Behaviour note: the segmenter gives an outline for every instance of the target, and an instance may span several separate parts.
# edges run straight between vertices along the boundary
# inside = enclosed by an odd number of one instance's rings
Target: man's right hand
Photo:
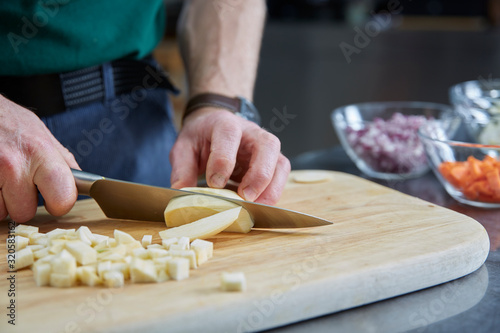
[[[77,198],[77,189],[70,168],[80,169],[71,153],[57,141],[42,121],[32,112],[12,102],[0,95],[0,220],[8,215],[15,221],[20,223],[28,221],[35,215],[38,201],[37,187],[44,199],[47,211],[52,215],[59,216],[66,214],[73,206]]]

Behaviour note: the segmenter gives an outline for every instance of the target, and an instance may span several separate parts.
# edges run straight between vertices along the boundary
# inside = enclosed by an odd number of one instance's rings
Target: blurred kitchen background
[[[332,109],[346,104],[371,101],[408,100],[448,103],[448,89],[451,85],[468,80],[487,80],[500,77],[500,0],[268,0],[268,18],[264,34],[254,100],[263,118],[262,125],[281,139],[283,153],[291,159],[307,151],[328,148],[338,144],[330,119]],[[175,27],[182,0],[165,0],[167,5],[168,25],[165,39],[155,52],[157,58],[170,73],[174,82],[183,89],[185,85],[185,77],[175,38]],[[185,101],[185,93],[174,99],[175,112],[182,112]],[[218,0],[228,6],[238,0]]]

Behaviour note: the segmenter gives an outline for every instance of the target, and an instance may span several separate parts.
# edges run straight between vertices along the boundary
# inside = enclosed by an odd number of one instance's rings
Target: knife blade
[[[263,204],[240,200],[208,194],[147,185],[112,179],[79,170],[72,169],[73,174],[79,194],[92,197],[97,203],[106,216],[110,218],[164,222],[164,211],[169,201],[173,198],[180,196],[193,194],[214,197],[235,203],[247,209],[254,221],[254,228],[295,228],[321,226],[334,224],[332,222],[307,214]]]

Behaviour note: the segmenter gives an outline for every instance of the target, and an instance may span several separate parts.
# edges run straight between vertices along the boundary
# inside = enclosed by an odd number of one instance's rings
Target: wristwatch
[[[243,118],[260,125],[261,119],[259,112],[251,102],[245,98],[240,96],[234,97],[230,97],[213,93],[204,93],[193,96],[188,102],[183,116],[183,120],[194,111],[203,107],[213,107],[225,109]]]

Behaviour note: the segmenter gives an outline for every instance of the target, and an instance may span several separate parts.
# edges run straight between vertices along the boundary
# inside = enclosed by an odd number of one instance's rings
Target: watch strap
[[[196,110],[203,107],[211,107],[222,108],[227,110],[235,114],[240,112],[241,106],[241,100],[238,98],[233,98],[226,96],[213,93],[204,93],[193,96],[188,102],[182,119],[183,123],[186,117]]]

